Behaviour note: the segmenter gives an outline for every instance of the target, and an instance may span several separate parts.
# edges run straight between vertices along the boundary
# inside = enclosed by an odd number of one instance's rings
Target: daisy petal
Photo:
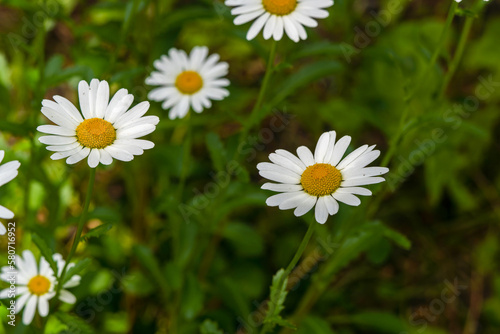
[[[285,201],[289,199],[294,198],[298,196],[303,196],[305,193],[302,191],[299,191],[295,192],[288,192],[275,195],[274,195],[270,197],[266,200],[266,204],[270,206],[278,206]]]
[[[297,149],[297,153],[302,162],[308,167],[316,163],[314,159],[314,157],[310,150],[306,147],[304,146],[302,146]]]
[[[326,203],[325,197],[319,197],[316,204],[315,209],[315,218],[318,223],[322,224],[326,223],[327,220],[329,215]]]
[[[296,208],[294,211],[294,215],[298,217],[302,216],[308,212],[313,208],[317,201],[317,198],[313,196],[307,196]]]
[[[350,136],[344,136],[335,144],[331,159],[329,163],[334,166],[338,166],[337,165],[341,159],[350,144],[351,138]]]
[[[331,195],[338,201],[339,201],[351,206],[359,206],[361,203],[360,199],[353,195],[354,194],[341,193],[335,192],[335,193]]]

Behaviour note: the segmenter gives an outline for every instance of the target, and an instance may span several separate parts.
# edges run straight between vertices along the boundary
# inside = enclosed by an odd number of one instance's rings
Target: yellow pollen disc
[[[102,149],[110,145],[115,141],[116,137],[116,131],[112,124],[104,119],[98,118],[90,118],[92,119],[87,119],[80,123],[76,129],[76,136],[79,143],[86,147],[91,148],[95,148]]]
[[[339,188],[342,181],[342,176],[339,170],[329,164],[321,163],[317,163],[306,168],[301,177],[301,183],[305,192],[313,196],[324,196],[332,194]]]
[[[297,5],[297,0],[262,0],[262,4],[263,4],[265,10],[270,13],[278,16],[282,16],[287,15],[293,12],[295,9]]]
[[[193,71],[185,71],[178,75],[176,80],[175,85],[180,92],[190,95],[195,93],[199,91],[203,86],[203,80],[201,76],[197,72]]]
[[[39,296],[46,294],[50,290],[51,284],[50,280],[44,276],[38,275],[30,279],[27,286],[31,294],[33,294]]]

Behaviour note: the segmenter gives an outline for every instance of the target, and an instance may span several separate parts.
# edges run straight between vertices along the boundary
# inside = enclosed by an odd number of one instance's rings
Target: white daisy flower
[[[162,103],[162,108],[166,110],[170,109],[169,114],[169,119],[182,118],[186,115],[191,107],[195,112],[200,113],[206,108],[210,108],[212,104],[210,100],[221,100],[228,96],[229,92],[224,88],[230,84],[229,80],[223,77],[227,75],[229,66],[226,62],[219,62],[220,56],[217,54],[208,55],[209,51],[207,47],[194,47],[188,57],[185,51],[173,48],[169,50],[168,56],[163,55],[153,63],[154,67],[159,71],[153,71],[149,77],[145,81],[146,84],[161,87],[153,89],[148,95],[148,99]]]
[[[11,161],[0,166],[0,187],[14,179],[18,174],[18,169],[20,166],[20,161]],[[14,217],[14,213],[8,209],[0,205],[0,219],[11,219]],[[6,233],[6,229],[4,225],[0,222],[0,235],[4,235]],[[0,150],[0,164],[5,156],[5,152],[2,150]]]
[[[249,22],[255,20],[247,33],[247,39],[251,40],[257,36],[263,28],[263,35],[266,40],[272,37],[277,41],[281,40],[285,31],[290,39],[296,42],[307,39],[307,34],[304,26],[309,27],[316,27],[318,24],[315,19],[320,19],[328,17],[329,13],[325,9],[333,5],[333,0],[225,0],[226,6],[233,6],[231,13],[237,17],[233,20],[235,25],[241,25]]]
[[[75,164],[88,156],[88,165],[94,169],[99,163],[110,165],[114,159],[125,161],[132,161],[135,155],[142,155],[144,150],[153,148],[155,144],[150,141],[137,139],[154,131],[159,121],[158,116],[144,116],[149,108],[149,102],[142,102],[129,110],[134,98],[126,89],[120,89],[109,102],[109,86],[107,82],[93,79],[89,85],[84,81],[80,81],[78,89],[81,112],[66,98],[59,96],[53,96],[55,102],[50,100],[43,100],[41,112],[49,119],[57,125],[41,125],[36,130],[51,135],[38,138],[40,142],[47,145],[47,150],[56,152],[50,157],[54,160],[66,158],[67,164]]]
[[[329,216],[337,213],[339,209],[338,201],[353,206],[359,206],[361,202],[355,195],[371,196],[371,191],[360,186],[383,182],[384,178],[378,176],[388,173],[389,169],[384,167],[365,167],[379,157],[380,151],[374,150],[374,146],[363,145],[342,159],[351,141],[351,136],[344,136],[335,143],[336,135],[335,131],[330,131],[322,134],[317,144],[314,155],[307,147],[302,146],[297,149],[298,157],[288,151],[280,149],[269,155],[270,163],[259,163],[257,167],[261,176],[277,183],[265,183],[261,188],[281,193],[268,198],[266,202],[268,206],[279,206],[281,210],[294,209],[295,216],[302,216],[315,206],[315,217],[318,223],[324,224]]]
[[[0,279],[11,284],[14,280],[16,285],[16,290],[15,294],[17,298],[15,305],[17,315],[24,307],[22,321],[25,325],[29,325],[33,319],[37,309],[40,316],[44,317],[48,315],[49,311],[49,300],[53,298],[56,293],[54,289],[56,284],[56,278],[48,262],[41,256],[39,266],[38,266],[33,253],[26,249],[22,254],[23,256],[16,255],[15,261],[17,270],[13,270],[10,266],[4,266],[0,275]],[[73,303],[77,300],[71,293],[64,289],[62,289],[59,298],[62,302]],[[79,284],[80,276],[75,275],[62,287],[65,288],[73,287]],[[64,266],[64,262],[60,254],[54,254],[53,258],[58,265],[58,270],[62,272],[61,261]],[[5,299],[9,298],[10,288],[0,291],[0,299]]]

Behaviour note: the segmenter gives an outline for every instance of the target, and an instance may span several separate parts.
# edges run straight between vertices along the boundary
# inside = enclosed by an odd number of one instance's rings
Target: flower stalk
[[[78,227],[75,236],[72,247],[66,261],[60,276],[58,278],[58,283],[56,293],[56,298],[57,298],[64,284],[64,280],[67,270],[67,268],[71,260],[74,255],[78,245],[81,239],[82,232],[86,221],[87,221],[88,211],[94,187],[96,171],[96,168],[91,168],[89,180],[85,200],[83,210],[78,223]]]

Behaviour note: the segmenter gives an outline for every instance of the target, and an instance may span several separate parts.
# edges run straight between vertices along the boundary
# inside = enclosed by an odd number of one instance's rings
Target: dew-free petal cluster
[[[253,21],[253,22],[247,34],[247,39],[252,40],[262,31],[265,39],[272,38],[277,41],[281,40],[285,32],[291,40],[296,42],[307,39],[307,33],[305,27],[316,27],[318,24],[316,20],[326,18],[329,14],[326,9],[333,5],[333,0],[226,0],[225,5],[234,7],[231,13],[237,17],[233,20],[235,25],[241,25]]]
[[[134,98],[126,89],[119,89],[111,99],[108,82],[94,79],[89,84],[81,80],[78,88],[81,113],[69,100],[61,96],[53,96],[54,100],[43,100],[41,112],[56,125],[41,125],[36,130],[49,135],[38,138],[40,142],[47,145],[47,150],[56,152],[50,156],[53,160],[66,159],[67,164],[73,164],[87,158],[89,167],[94,168],[100,163],[104,165],[110,165],[114,159],[125,161],[131,161],[137,155],[142,155],[146,149],[154,148],[154,143],[140,138],[153,132],[160,119],[156,116],[144,116],[149,108],[149,102],[141,102],[129,110]]]
[[[46,317],[49,313],[49,300],[53,298],[56,294],[55,288],[57,281],[53,271],[45,258],[41,257],[38,265],[32,252],[28,250],[22,251],[22,256],[16,255],[15,259],[16,269],[12,270],[10,266],[3,266],[0,276],[0,279],[10,284],[14,276],[16,286],[15,291],[16,299],[16,315],[24,309],[22,317],[22,321],[26,326],[32,322],[37,310],[41,317]],[[76,302],[75,296],[65,289],[77,286],[82,278],[78,275],[74,275],[65,283],[60,292],[59,299],[64,302],[72,304]],[[60,254],[54,254],[53,258],[58,267],[59,275],[63,269],[65,262]],[[5,299],[9,298],[10,287],[0,291],[0,299]],[[68,267],[75,265],[71,264]]]
[[[170,109],[169,114],[169,119],[181,118],[185,117],[191,107],[196,113],[201,113],[204,109],[212,106],[212,100],[221,100],[229,95],[229,91],[225,89],[230,83],[228,79],[223,77],[227,75],[229,66],[226,62],[219,62],[220,57],[217,53],[209,55],[209,51],[207,47],[198,46],[193,48],[189,55],[184,51],[173,48],[169,50],[168,55],[163,55],[153,63],[155,69],[146,80],[146,84],[159,87],[154,89],[148,94],[148,98],[153,101],[162,102],[162,108],[166,110]]]
[[[261,188],[281,193],[269,197],[266,202],[269,206],[278,206],[281,210],[294,209],[295,216],[301,216],[315,208],[315,219],[321,224],[325,223],[329,215],[335,215],[339,209],[339,202],[352,206],[358,206],[361,202],[357,196],[371,196],[371,191],[361,186],[384,182],[382,175],[388,172],[388,168],[367,166],[380,156],[380,150],[374,150],[375,146],[363,145],[344,157],[346,151],[351,141],[351,136],[344,136],[336,141],[336,131],[330,131],[322,134],[317,144],[314,154],[305,146],[298,147],[297,156],[285,150],[279,149],[268,156],[272,163],[259,163],[257,167],[261,176],[276,183],[265,183]]]

